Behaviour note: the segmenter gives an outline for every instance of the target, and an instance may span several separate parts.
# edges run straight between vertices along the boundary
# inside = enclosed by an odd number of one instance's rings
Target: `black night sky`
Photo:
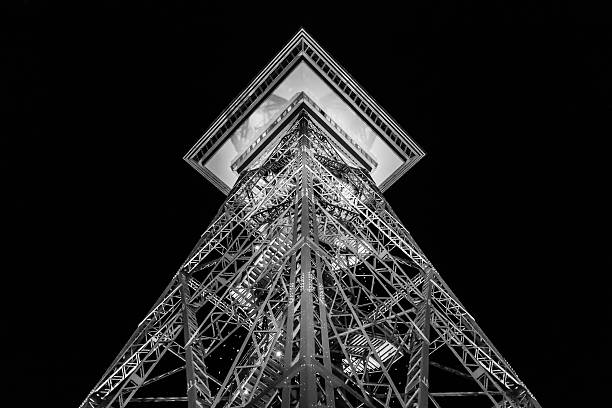
[[[11,275],[10,320],[24,327],[11,333],[17,351],[15,376],[48,406],[78,406],[154,302],[216,212],[224,196],[181,159],[215,118],[302,26],[403,126],[428,155],[385,194],[394,209],[451,287],[544,407],[594,405],[604,384],[594,370],[610,338],[596,310],[602,306],[600,281],[610,270],[609,241],[597,241],[593,232],[606,232],[604,220],[598,215],[611,180],[605,172],[606,152],[599,144],[611,135],[602,128],[610,111],[610,22],[601,11],[567,4],[520,7],[511,2],[414,2],[399,10],[377,2],[364,6],[306,2],[260,3],[245,8],[237,2],[134,2],[129,6],[108,3],[56,6],[27,1],[11,13],[12,29],[5,42],[11,61],[9,122],[15,121],[19,130],[2,136],[2,170],[7,180],[8,255],[17,265],[4,275]]]

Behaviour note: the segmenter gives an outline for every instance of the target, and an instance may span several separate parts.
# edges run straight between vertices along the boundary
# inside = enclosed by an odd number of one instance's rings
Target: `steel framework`
[[[245,168],[212,222],[187,259],[114,361],[80,407],[123,407],[129,403],[153,404],[161,402],[186,404],[190,407],[410,407],[445,406],[447,401],[470,398],[483,400],[493,407],[540,407],[537,401],[466,310],[396,216],[366,170],[357,161],[340,152],[337,135],[324,128],[313,112],[300,105],[273,145]],[[177,397],[141,396],[181,371],[186,379],[186,394]],[[475,385],[468,391],[443,390],[429,383],[431,369]],[[432,360],[445,352],[455,361],[455,368]]]

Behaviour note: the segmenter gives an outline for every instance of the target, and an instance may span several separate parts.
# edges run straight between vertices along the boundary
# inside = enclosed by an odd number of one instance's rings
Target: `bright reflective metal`
[[[306,64],[301,62],[228,138],[216,140],[224,146],[210,159],[202,151],[225,126],[223,120],[187,154],[193,165],[220,188],[233,186],[220,210],[170,283],[80,407],[123,407],[129,404],[182,403],[190,408],[227,407],[281,408],[350,407],[441,407],[449,398],[479,398],[494,407],[541,408],[538,402],[445,283],[381,194],[381,186],[389,183],[423,155],[407,138],[400,138],[391,120],[383,123],[380,111],[363,102],[371,124],[381,120],[377,132]],[[475,389],[430,391],[430,367],[471,381]],[[301,33],[280,56],[297,47],[315,63],[333,64],[327,57],[316,61],[316,45]],[[176,396],[159,395],[157,386],[180,374],[185,383]],[[388,151],[394,136],[406,148],[395,157]],[[366,97],[346,86],[355,99]],[[382,139],[379,131],[386,129],[390,139]],[[445,365],[434,360],[446,356]],[[205,160],[207,171],[198,166]]]

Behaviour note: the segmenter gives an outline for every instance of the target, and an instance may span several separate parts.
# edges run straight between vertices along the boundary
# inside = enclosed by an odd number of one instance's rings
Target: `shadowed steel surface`
[[[195,407],[410,407],[445,406],[449,400],[478,400],[492,407],[541,407],[528,389],[469,314],[393,212],[369,173],[377,161],[354,145],[312,99],[302,93],[295,96],[251,148],[234,162],[240,173],[222,206],[188,257],[114,361],[80,407],[122,407],[131,402],[140,406],[168,403]],[[430,384],[430,367],[473,386],[464,390]],[[156,390],[167,390],[178,378],[183,385],[174,396],[157,395]],[[431,361],[439,355],[445,364]]]

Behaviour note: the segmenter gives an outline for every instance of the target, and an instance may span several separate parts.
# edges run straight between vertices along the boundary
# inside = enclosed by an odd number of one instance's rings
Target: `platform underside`
[[[373,168],[371,174],[379,188],[384,191],[424,156],[424,152],[392,118],[304,31],[300,31],[288,44],[219,117],[184,157],[187,162],[218,188],[227,194],[238,178],[238,173],[228,165],[242,154],[272,122],[276,114],[286,108],[291,100],[301,92],[305,93],[332,122],[358,146],[369,154],[380,165]]]

